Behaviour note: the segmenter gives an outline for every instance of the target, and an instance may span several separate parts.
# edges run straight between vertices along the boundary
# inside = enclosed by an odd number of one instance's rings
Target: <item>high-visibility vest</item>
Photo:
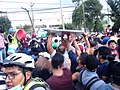
[[[7,39],[8,43],[9,41],[8,37],[9,35],[13,38],[12,43],[13,44],[17,47],[16,48],[18,47],[18,41],[16,37],[14,37],[10,34],[8,34]]]
[[[37,77],[37,78],[32,78],[31,82],[28,83],[24,88],[23,90],[32,90],[37,87],[43,87],[45,90],[50,90],[49,85],[42,79]],[[35,87],[34,86],[35,86]],[[34,87],[34,88],[33,87]],[[33,89],[32,88],[33,88]]]

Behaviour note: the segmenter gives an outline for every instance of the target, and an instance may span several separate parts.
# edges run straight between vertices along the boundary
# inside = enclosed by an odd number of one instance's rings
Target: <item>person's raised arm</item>
[[[50,35],[48,37],[47,44],[47,48],[50,55],[54,52],[54,48],[52,46],[52,42],[53,34],[51,32]]]
[[[75,48],[76,51],[78,56],[80,56],[81,52],[81,51],[77,43],[75,34],[73,33],[71,34],[72,38]]]
[[[84,39],[87,46],[86,51],[89,55],[90,49],[91,45],[90,47],[90,41],[89,43],[87,35],[83,34]]]

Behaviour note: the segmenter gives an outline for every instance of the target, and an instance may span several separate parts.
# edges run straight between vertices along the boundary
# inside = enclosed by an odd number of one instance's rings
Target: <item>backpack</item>
[[[26,85],[23,90],[33,90],[38,87],[42,87],[46,90],[50,90],[50,88],[48,84],[42,79],[38,77],[34,78],[32,78],[31,82]]]
[[[91,78],[87,83],[86,85],[83,85],[82,81],[82,77],[83,73],[86,69],[82,69],[84,70],[81,70],[81,72],[79,76],[79,80],[74,86],[74,90],[90,90],[91,86],[96,82],[100,80],[99,78],[95,76],[96,77]]]

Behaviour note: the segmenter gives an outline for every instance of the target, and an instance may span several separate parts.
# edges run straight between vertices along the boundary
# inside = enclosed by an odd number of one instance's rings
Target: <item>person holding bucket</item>
[[[9,55],[15,53],[17,48],[18,48],[18,44],[17,33],[15,29],[11,28],[9,30],[9,34],[7,36],[7,40],[9,44],[8,45],[8,49],[7,54]]]

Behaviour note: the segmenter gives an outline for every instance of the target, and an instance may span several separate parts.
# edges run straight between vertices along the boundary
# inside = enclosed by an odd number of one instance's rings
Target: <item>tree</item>
[[[111,20],[115,23],[114,24],[112,28],[113,32],[118,32],[120,27],[120,0],[107,0],[107,2],[111,9],[112,10],[110,16],[111,16]]]
[[[25,24],[24,26],[20,25],[15,28],[20,29],[22,29],[29,33],[31,33],[30,29],[33,27],[30,25]]]
[[[82,6],[81,6],[77,8],[73,11],[72,17],[72,21],[73,25],[77,28],[75,29],[81,29],[82,24],[83,20],[83,15]]]
[[[11,27],[11,22],[8,18],[7,16],[1,16],[0,19],[0,25],[2,28],[4,32],[8,33],[8,31]]]
[[[82,0],[72,0],[73,3],[76,3],[76,8],[79,7],[80,3],[80,1],[84,1]]]
[[[104,30],[104,28],[102,22],[99,20],[101,19],[97,19],[95,22],[93,30],[93,32],[100,32]]]
[[[73,30],[74,28],[73,24],[71,23],[66,23],[65,25],[65,29]],[[63,29],[62,24],[61,26],[60,24],[59,29]]]
[[[91,33],[91,31],[94,27],[95,25],[95,21],[99,19],[97,18],[102,19],[102,15],[103,16],[101,12],[102,8],[102,6],[99,1],[100,0],[88,0],[84,1],[78,8],[74,8],[76,9],[73,11],[72,17],[72,21],[75,26],[78,26],[78,29],[80,29],[80,26],[81,28],[84,23],[85,27],[89,29],[90,31]],[[83,17],[85,16],[85,21]],[[78,1],[80,0],[76,0],[74,1]],[[100,19],[99,21],[101,21]]]

